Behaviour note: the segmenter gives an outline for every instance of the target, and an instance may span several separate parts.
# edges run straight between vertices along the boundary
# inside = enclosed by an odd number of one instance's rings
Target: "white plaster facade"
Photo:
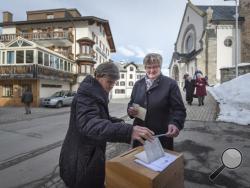
[[[136,64],[133,62],[128,63],[122,62],[118,62],[120,63],[116,63],[120,71],[120,78],[112,90],[111,94],[111,98],[117,99],[118,98],[130,98],[134,84],[135,84],[135,82],[144,77],[146,73],[143,65],[141,64]]]

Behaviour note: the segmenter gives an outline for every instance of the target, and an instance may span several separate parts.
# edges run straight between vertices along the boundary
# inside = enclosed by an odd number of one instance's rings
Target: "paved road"
[[[217,104],[209,94],[205,101],[205,106],[198,107],[196,98],[192,106],[187,106],[187,111],[188,117],[184,129],[175,141],[175,150],[183,153],[185,160],[185,188],[210,188],[214,187],[233,188],[250,188],[250,159],[248,156],[250,152],[250,127],[220,122],[215,122],[217,108]],[[65,188],[58,175],[58,157],[60,149],[61,139],[65,133],[69,111],[69,107],[60,109],[34,108],[32,115],[23,115],[23,108],[0,108],[0,134],[1,136],[0,149],[6,152],[0,152],[0,184],[8,183],[9,174],[19,174],[16,180],[20,182],[17,187],[48,187],[52,188],[57,187]],[[209,174],[221,165],[220,157],[224,150],[229,147],[235,147],[241,151],[243,155],[243,161],[240,167],[234,170],[225,169],[213,183],[208,180]],[[127,100],[115,100],[111,102],[110,110],[111,114],[119,116],[124,116],[126,112],[126,106]],[[107,159],[111,158],[122,152],[127,150],[130,146],[126,144],[109,144],[107,150]],[[51,123],[58,125],[51,126],[52,129],[57,129],[61,125],[61,131],[57,131],[54,136],[48,136],[54,131],[47,129],[41,129],[41,122]],[[28,142],[26,146],[22,145],[22,141],[28,138],[33,142]],[[17,151],[12,151],[11,146],[14,147],[15,142],[17,145]],[[1,160],[6,158],[7,154],[13,157],[6,160]],[[36,141],[43,138],[47,138],[40,143]],[[53,118],[57,119],[53,123]],[[47,164],[42,166],[38,164]]]

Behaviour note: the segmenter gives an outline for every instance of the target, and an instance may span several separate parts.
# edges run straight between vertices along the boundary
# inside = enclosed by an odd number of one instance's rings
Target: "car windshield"
[[[61,91],[59,92],[54,93],[51,97],[60,97],[64,96],[64,92]]]

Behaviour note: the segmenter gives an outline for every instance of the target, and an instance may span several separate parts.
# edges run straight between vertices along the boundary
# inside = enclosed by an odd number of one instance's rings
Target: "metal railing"
[[[26,33],[8,34],[4,34],[0,35],[0,42],[8,42],[15,39],[16,37],[20,36],[26,39],[31,40],[46,40],[63,39],[67,39],[72,42],[73,42],[73,34],[71,32],[59,31],[55,31],[51,32],[44,32],[30,33]]]

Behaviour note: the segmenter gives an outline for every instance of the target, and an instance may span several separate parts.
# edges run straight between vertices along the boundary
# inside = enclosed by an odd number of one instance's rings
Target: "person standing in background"
[[[203,75],[198,73],[197,76],[197,78],[195,82],[196,90],[196,95],[198,98],[198,100],[199,106],[204,105],[204,101],[206,94],[207,96],[206,87],[207,83],[206,79],[201,76]]]
[[[22,95],[21,102],[24,103],[25,107],[25,114],[31,114],[31,106],[30,106],[33,101],[33,95],[30,89],[26,89],[24,93]]]
[[[192,105],[194,94],[195,86],[195,82],[194,78],[193,80],[191,76],[187,75],[185,78],[185,84],[183,90],[185,93],[186,91],[186,100],[189,105]]]

